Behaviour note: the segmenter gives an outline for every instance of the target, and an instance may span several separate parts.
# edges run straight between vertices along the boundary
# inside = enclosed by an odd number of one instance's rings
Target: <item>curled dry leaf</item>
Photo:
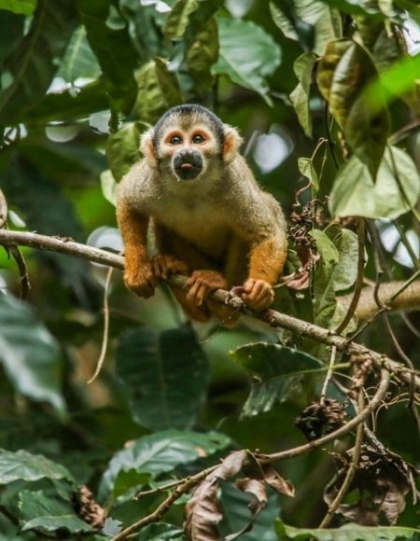
[[[250,520],[241,530],[226,537],[224,541],[232,541],[251,529],[256,518],[267,503],[266,485],[270,486],[279,493],[289,496],[294,496],[293,486],[276,472],[271,465],[261,464],[257,457],[249,451],[243,450],[232,453],[225,458],[219,466],[200,483],[185,508],[185,517],[184,529],[189,538],[193,541],[221,541],[218,525],[222,518],[222,511],[218,496],[219,481],[227,481],[235,477],[241,472],[247,476],[244,478],[236,479],[235,486],[244,492],[250,493],[253,497],[249,507],[251,514]]]
[[[296,418],[294,425],[301,430],[309,441],[315,440],[324,435],[328,434],[341,427],[345,421],[345,413],[342,404],[335,400],[331,399],[325,399],[322,403],[318,401],[313,402],[304,409],[301,415]]]
[[[364,445],[357,470],[349,489],[348,494],[355,492],[358,500],[354,503],[342,503],[336,511],[351,521],[366,526],[375,526],[382,523],[395,524],[400,514],[405,509],[405,498],[407,494],[411,490],[415,499],[415,490],[413,476],[419,474],[414,468],[397,455],[385,449],[379,451]],[[324,492],[324,500],[329,504],[335,499],[346,475],[351,459],[352,449],[344,455],[344,465],[326,488]]]

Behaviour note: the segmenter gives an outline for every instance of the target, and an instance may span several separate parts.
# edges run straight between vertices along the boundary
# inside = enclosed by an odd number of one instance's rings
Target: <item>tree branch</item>
[[[273,310],[257,313],[247,307],[241,298],[223,290],[218,290],[211,294],[213,299],[243,313],[267,323],[273,328],[284,328],[301,335],[309,337],[328,346],[334,346],[340,351],[357,358],[369,358],[376,367],[385,368],[396,375],[403,383],[408,384],[413,381],[413,371],[409,369],[403,364],[360,344],[351,341],[329,330],[285,314]],[[5,230],[0,230],[0,244],[7,247],[21,245],[71,255],[122,270],[124,266],[124,257],[103,250],[58,237],[51,237],[29,232],[20,232]],[[187,277],[178,275],[174,275],[167,281],[173,286],[185,288]],[[413,288],[420,293],[420,280],[413,283],[403,291],[401,295],[407,294]],[[420,375],[416,372],[414,376],[414,384],[420,390]],[[395,295],[395,286],[391,290]],[[401,283],[396,287],[401,289]],[[396,303],[400,297],[396,297]]]

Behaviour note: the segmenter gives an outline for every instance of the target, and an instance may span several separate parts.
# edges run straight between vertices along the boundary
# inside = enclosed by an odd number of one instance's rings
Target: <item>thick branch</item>
[[[241,298],[223,290],[218,290],[211,295],[217,301],[229,305],[233,308],[267,323],[274,328],[284,328],[300,335],[310,337],[317,341],[330,346],[334,346],[340,351],[359,357],[367,357],[373,361],[376,366],[383,367],[397,375],[403,382],[409,384],[412,376],[412,371],[408,370],[404,365],[364,346],[351,341],[328,330],[297,318],[271,310],[258,314],[246,307]],[[4,230],[0,230],[0,244],[6,247],[20,245],[67,254],[119,269],[123,269],[124,261],[121,256],[102,250],[58,237],[50,237],[28,232],[19,232]],[[186,277],[176,275],[170,278],[169,283],[174,286],[185,287]],[[412,284],[402,294],[409,294],[412,288],[420,294],[420,280]],[[416,388],[420,389],[420,377],[415,375],[414,380]],[[397,288],[393,287],[390,296],[394,293]]]

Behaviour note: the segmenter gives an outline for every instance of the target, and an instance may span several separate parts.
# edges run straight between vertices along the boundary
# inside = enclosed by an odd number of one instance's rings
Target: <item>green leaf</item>
[[[61,364],[59,347],[53,336],[49,332],[36,318],[34,314],[27,305],[8,295],[0,294],[0,360],[8,377],[16,391],[34,400],[49,403],[57,414],[62,418],[66,418],[66,408],[61,391],[62,364]]]
[[[13,49],[5,61],[2,72],[10,74],[10,83],[0,94],[0,117],[2,122],[13,125],[19,122],[26,112],[31,109],[46,92],[58,67],[56,60],[61,57],[77,23],[76,11],[73,0],[56,0],[52,2],[48,0],[39,0],[32,21],[29,31],[21,40],[18,46]]]
[[[183,535],[183,530],[171,524],[163,523],[154,523],[156,524],[151,524],[142,529],[139,535],[136,539],[136,541],[168,541],[182,539]]]
[[[317,249],[320,259],[315,270],[313,280],[313,296],[314,322],[318,325],[325,328],[331,328],[335,327],[336,323],[333,316],[337,308],[337,302],[335,297],[334,278],[333,280],[334,273],[339,261],[339,252],[335,245],[323,231],[312,229],[310,235],[316,240]]]
[[[193,329],[187,326],[160,332],[149,328],[141,328],[130,331],[123,335],[116,354],[117,373],[124,383],[131,411],[136,421],[153,430],[169,428],[186,428],[192,425],[205,398],[209,380],[209,366],[207,358],[199,344]]]
[[[22,515],[21,521],[23,522],[22,531],[35,530],[46,532],[54,532],[62,529],[74,534],[91,533],[95,531],[90,525],[79,518],[76,514],[72,506],[71,502],[49,497],[41,491],[33,492],[28,490],[24,490],[19,493],[19,505]]]
[[[211,18],[208,22],[195,36],[194,41],[188,50],[185,59],[191,75],[194,79],[197,85],[201,86],[205,89],[212,85],[213,77],[211,71],[211,67],[217,60],[219,53],[219,48],[218,27],[215,19]]]
[[[260,27],[249,21],[222,17],[218,18],[220,47],[218,62],[211,67],[214,75],[223,74],[228,76],[234,83],[254,91],[261,95],[268,104],[272,103],[268,94],[269,88],[265,78],[273,73],[280,64],[281,58],[281,52],[277,42]]]
[[[111,0],[76,0],[76,4],[82,21],[87,31],[87,38],[91,48],[95,54],[103,73],[105,83],[111,97],[114,110],[125,113],[130,113],[136,94],[136,86],[134,78],[134,70],[136,66],[137,55],[129,36],[128,28],[124,20],[120,18],[121,25],[116,24],[112,19],[112,15],[119,15],[110,9]]]
[[[372,108],[366,93],[367,84],[378,75],[372,60],[366,51],[355,42],[345,39],[329,43],[324,56],[319,63],[317,73],[317,80],[320,91],[328,102],[330,111],[343,131],[347,142],[353,151],[368,167],[373,177],[375,177],[383,155],[389,131],[389,122],[385,104],[380,94],[376,96],[376,107]]]
[[[315,539],[318,541],[372,541],[385,540],[394,541],[401,538],[406,539],[413,539],[416,534],[420,535],[420,530],[412,528],[398,527],[384,527],[378,526],[372,527],[362,526],[351,523],[336,529],[310,529],[296,528],[283,524],[279,518],[276,522],[276,532],[280,540],[291,539],[297,539],[300,541]]]
[[[310,377],[321,372],[322,364],[316,359],[306,354],[293,349],[275,344],[267,344],[262,342],[242,346],[234,350],[231,355],[235,361],[252,375],[253,379],[251,393],[244,406],[242,414],[246,417],[269,411],[276,405],[300,394],[304,400],[303,390]]]
[[[44,478],[48,479],[59,480],[64,479],[74,484],[74,479],[68,470],[63,466],[54,462],[43,456],[31,454],[23,450],[15,452],[0,450],[0,485],[6,485],[19,480],[27,482],[33,482]]]
[[[182,37],[189,22],[190,15],[198,9],[198,4],[197,0],[178,0],[173,7],[167,18],[164,33],[169,40]]]
[[[180,465],[184,466],[195,461],[199,458],[205,456],[210,456],[230,445],[230,440],[227,436],[215,432],[197,433],[186,431],[168,430],[166,431],[143,437],[133,442],[121,451],[115,454],[103,476],[100,486],[100,497],[102,498],[111,492],[118,475],[121,471],[126,471],[133,469],[138,473],[149,474],[153,479],[162,474],[170,472]]]
[[[96,79],[100,74],[100,68],[96,58],[88,43],[86,36],[86,30],[84,26],[79,26],[74,33],[66,50],[60,66],[57,76],[62,77],[65,81],[73,83],[77,78],[83,78]]]
[[[101,173],[100,178],[102,193],[105,199],[109,202],[115,207],[116,205],[116,196],[117,184],[113,175],[110,170],[106,170]]]
[[[312,196],[315,197],[317,196],[319,189],[319,182],[317,172],[315,167],[311,158],[298,158],[298,166],[300,173],[311,181],[311,188]]]
[[[312,118],[310,114],[309,97],[313,69],[317,59],[316,55],[313,53],[305,53],[296,59],[294,66],[294,70],[297,77],[300,82],[290,95],[290,97],[298,117],[298,119],[305,133],[308,137],[312,137]]]
[[[0,10],[7,10],[17,14],[22,14],[27,16],[32,15],[35,9],[38,0],[0,0]]]
[[[137,99],[134,106],[134,110],[138,116],[143,121],[153,123],[169,108],[183,102],[182,96],[179,84],[175,74],[169,71],[166,62],[160,58],[156,58],[143,66],[136,75],[136,79],[138,83],[138,92]]]
[[[380,218],[394,219],[414,208],[420,196],[420,177],[414,162],[407,153],[396,147],[391,147],[386,150],[378,172],[376,183],[374,183],[367,166],[354,155],[339,172],[330,195],[329,204],[330,211],[333,215],[341,217],[346,216],[361,216],[375,219]]]
[[[132,122],[126,124],[119,130],[108,137],[106,149],[106,154],[113,177],[118,181],[128,172],[131,167],[141,159],[141,155],[139,150],[140,142],[140,133],[138,125]]]
[[[358,246],[358,239],[357,234],[350,230],[340,227],[337,225],[332,225],[324,231],[332,241],[338,250],[339,256],[338,262],[334,267],[331,278],[335,292],[342,291],[349,288],[355,283],[357,276]]]

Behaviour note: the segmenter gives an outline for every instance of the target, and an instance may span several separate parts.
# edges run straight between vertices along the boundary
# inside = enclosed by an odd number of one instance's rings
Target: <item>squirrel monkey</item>
[[[208,294],[216,289],[242,285],[242,298],[248,306],[258,311],[268,308],[274,297],[273,286],[277,281],[285,262],[287,248],[285,219],[280,206],[273,197],[260,189],[244,159],[238,152],[241,140],[237,130],[223,123],[216,115],[200,105],[181,105],[171,109],[161,117],[154,127],[145,132],[141,140],[141,150],[145,158],[134,165],[120,183],[117,193],[117,216],[125,247],[125,283],[130,290],[145,298],[152,296],[160,279],[167,279],[171,273],[189,274],[188,291],[173,286],[173,292],[188,316],[199,321],[206,321],[213,314],[224,320],[233,316],[233,310],[208,298]],[[153,227],[158,254],[150,256],[147,246],[147,234],[149,226]]]

